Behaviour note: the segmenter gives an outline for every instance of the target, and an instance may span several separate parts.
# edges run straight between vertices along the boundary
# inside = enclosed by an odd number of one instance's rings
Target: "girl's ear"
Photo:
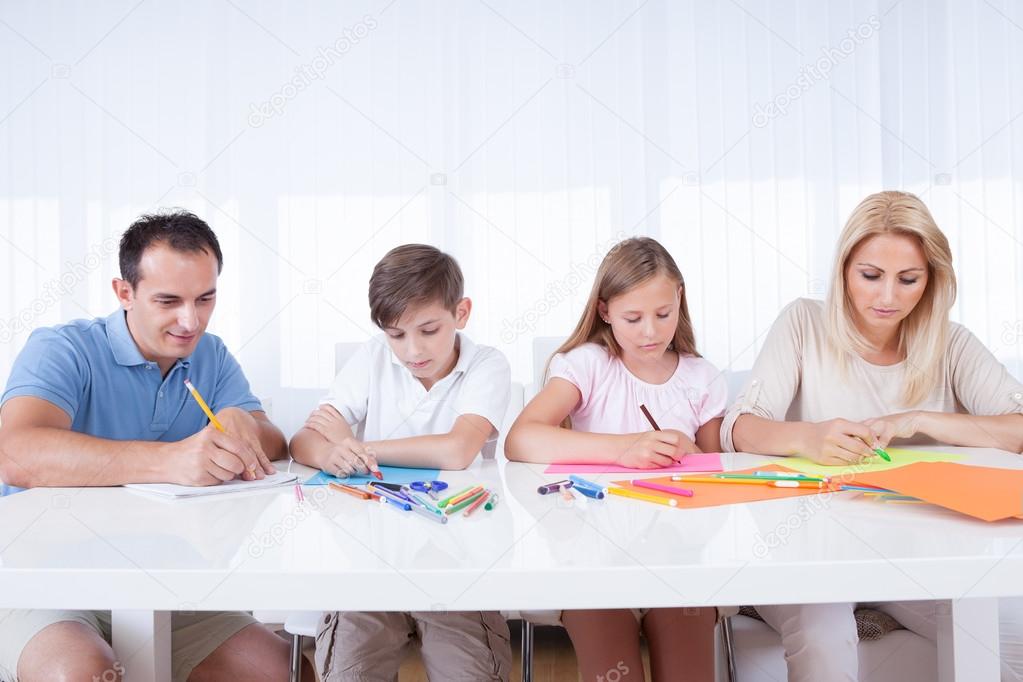
[[[598,315],[605,323],[609,323],[608,308],[606,302],[602,300],[598,300],[597,307]]]

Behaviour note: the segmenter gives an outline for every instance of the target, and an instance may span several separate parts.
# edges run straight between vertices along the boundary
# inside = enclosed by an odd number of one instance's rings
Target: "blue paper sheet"
[[[387,466],[379,466],[380,471],[383,475],[383,481],[401,484],[407,484],[415,481],[436,480],[440,472],[436,469],[425,469]],[[358,475],[342,478],[333,476],[321,471],[305,481],[302,485],[326,485],[331,482],[342,483],[353,485],[359,485],[378,480],[370,475]]]

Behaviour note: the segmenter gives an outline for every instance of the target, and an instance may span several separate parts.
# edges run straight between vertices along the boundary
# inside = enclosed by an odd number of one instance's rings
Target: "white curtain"
[[[966,324],[1007,364],[1019,368],[1023,335],[1023,230],[1019,225],[1023,163],[1023,80],[1023,7],[1007,1],[723,1],[533,2],[390,0],[338,3],[130,0],[104,3],[2,2],[0,13],[0,381],[33,327],[109,313],[116,304],[108,282],[117,273],[116,238],[137,214],[161,207],[184,206],[208,220],[221,238],[227,261],[211,331],[224,337],[286,433],[294,431],[333,377],[333,343],[370,336],[366,287],[372,266],[391,246],[412,241],[430,242],[458,257],[475,305],[468,333],[508,354],[516,381],[531,380],[531,337],[566,334],[580,314],[597,262],[613,241],[632,233],[653,235],[671,249],[685,274],[701,352],[721,368],[748,368],[780,307],[797,296],[823,297],[837,232],[862,196],[887,187],[921,194],[954,246],[961,291],[953,318]]]

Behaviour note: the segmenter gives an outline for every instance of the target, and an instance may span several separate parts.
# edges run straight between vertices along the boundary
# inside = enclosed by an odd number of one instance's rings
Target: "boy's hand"
[[[357,439],[349,437],[340,443],[332,445],[325,455],[323,464],[321,468],[324,472],[341,478],[359,474],[364,475],[378,470],[376,459],[371,450]]]
[[[340,445],[347,439],[351,439],[351,429],[337,410],[329,405],[322,405],[313,410],[305,423],[305,427],[317,432],[329,442],[335,445]]]

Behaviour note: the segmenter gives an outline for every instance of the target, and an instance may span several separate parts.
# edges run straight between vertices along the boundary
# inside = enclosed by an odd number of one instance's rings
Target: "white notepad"
[[[250,481],[236,480],[209,486],[189,486],[174,484],[154,483],[150,484],[127,484],[123,487],[170,498],[182,498],[215,495],[255,490],[289,484],[297,482],[299,478],[297,474],[285,472],[278,472],[259,480]]]

